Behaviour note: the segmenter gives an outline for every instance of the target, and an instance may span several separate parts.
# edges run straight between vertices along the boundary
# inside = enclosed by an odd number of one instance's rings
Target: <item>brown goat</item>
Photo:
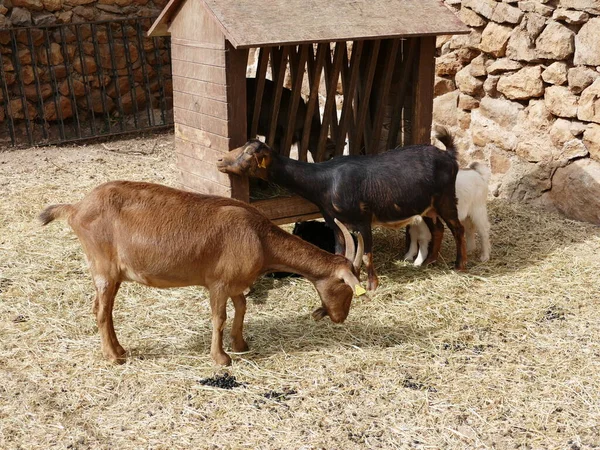
[[[231,332],[233,352],[242,352],[249,349],[242,333],[246,304],[244,293],[261,274],[276,270],[294,272],[304,276],[314,284],[321,298],[322,306],[312,313],[316,321],[328,315],[336,323],[343,322],[348,315],[354,289],[362,291],[357,276],[362,252],[360,241],[358,250],[354,256],[354,243],[346,228],[348,251],[345,256],[333,255],[286,232],[271,222],[253,206],[233,199],[197,194],[151,183],[116,181],[99,185],[78,203],[48,206],[39,216],[44,225],[56,219],[65,218],[79,239],[85,252],[96,289],[93,311],[96,316],[104,356],[115,362],[125,362],[125,351],[119,343],[113,327],[112,312],[115,297],[122,281],[133,281],[153,287],[164,288],[200,285],[209,288],[213,330],[210,356],[220,365],[229,365],[232,359],[223,351],[222,338],[226,317],[226,304],[229,297],[233,300],[235,311]]]

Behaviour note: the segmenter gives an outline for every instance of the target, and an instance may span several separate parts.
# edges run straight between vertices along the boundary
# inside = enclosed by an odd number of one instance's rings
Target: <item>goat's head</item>
[[[345,226],[336,220],[336,222],[344,234],[346,250],[345,256],[337,255],[340,261],[338,266],[332,276],[318,281],[315,283],[323,305],[312,313],[314,320],[319,320],[328,315],[334,323],[340,323],[344,321],[348,315],[353,296],[365,295],[365,290],[360,286],[359,276],[364,248],[362,236],[358,235],[358,247],[355,253],[355,247],[354,242],[349,232]]]
[[[273,150],[266,144],[256,139],[252,139],[242,146],[232,150],[219,159],[217,163],[217,167],[220,172],[238,175],[247,175],[258,178],[267,179],[267,169],[272,161]]]

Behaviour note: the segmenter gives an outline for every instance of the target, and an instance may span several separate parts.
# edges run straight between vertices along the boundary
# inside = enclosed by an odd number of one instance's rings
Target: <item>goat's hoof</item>
[[[322,319],[328,315],[326,309],[322,307],[315,309],[312,314],[313,319],[316,321],[318,321]]]
[[[423,263],[424,267],[425,266],[431,265],[437,262],[437,259],[433,258],[427,258]]]
[[[374,291],[377,289],[378,285],[378,279],[376,278],[372,279],[369,279],[367,283],[367,290],[370,291]]]
[[[457,264],[459,263],[455,264],[455,270],[459,272],[465,272],[467,271],[466,264],[467,263]]]
[[[480,261],[483,262],[487,262],[490,258],[490,256],[488,255],[483,255],[480,257]]]
[[[211,355],[216,364],[223,366],[230,366],[232,361],[230,357],[226,353],[222,353],[220,354],[215,354]]]
[[[246,352],[249,351],[249,347],[247,343],[246,342],[242,340],[242,342],[238,343],[232,342],[232,348],[233,352],[240,353]]]

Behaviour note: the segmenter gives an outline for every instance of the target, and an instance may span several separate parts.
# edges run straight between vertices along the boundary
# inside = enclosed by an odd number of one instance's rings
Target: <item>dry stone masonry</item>
[[[133,128],[148,127],[165,120],[159,116],[172,108],[172,88],[168,40],[146,38],[146,31],[167,1],[165,0],[0,0],[0,51],[3,69],[0,75],[0,142],[7,141],[11,126],[17,135],[24,134],[27,129],[22,119],[29,117],[34,134],[41,134],[43,126],[50,141],[58,138],[58,122],[87,122],[93,120],[99,134],[107,133],[105,128],[116,124],[113,131],[122,131],[123,115],[136,115],[136,120],[128,120]],[[67,138],[79,137],[66,131]],[[152,109],[152,117],[145,113],[148,108]],[[9,102],[3,101],[6,94]]]
[[[573,218],[600,224],[600,0],[446,0],[446,4],[472,29],[470,35],[439,38],[435,85],[434,122],[447,126],[457,136],[464,160],[483,159],[488,161],[494,174],[492,191],[495,195],[518,201],[528,201],[556,209]]]

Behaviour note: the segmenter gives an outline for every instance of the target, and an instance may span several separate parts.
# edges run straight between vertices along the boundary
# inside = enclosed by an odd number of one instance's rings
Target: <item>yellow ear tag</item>
[[[357,284],[356,286],[355,284],[355,295],[357,296],[361,296],[365,294],[366,292],[366,290],[361,286]]]
[[[266,169],[266,167],[265,158],[263,158],[258,165],[259,168],[263,168]]]

